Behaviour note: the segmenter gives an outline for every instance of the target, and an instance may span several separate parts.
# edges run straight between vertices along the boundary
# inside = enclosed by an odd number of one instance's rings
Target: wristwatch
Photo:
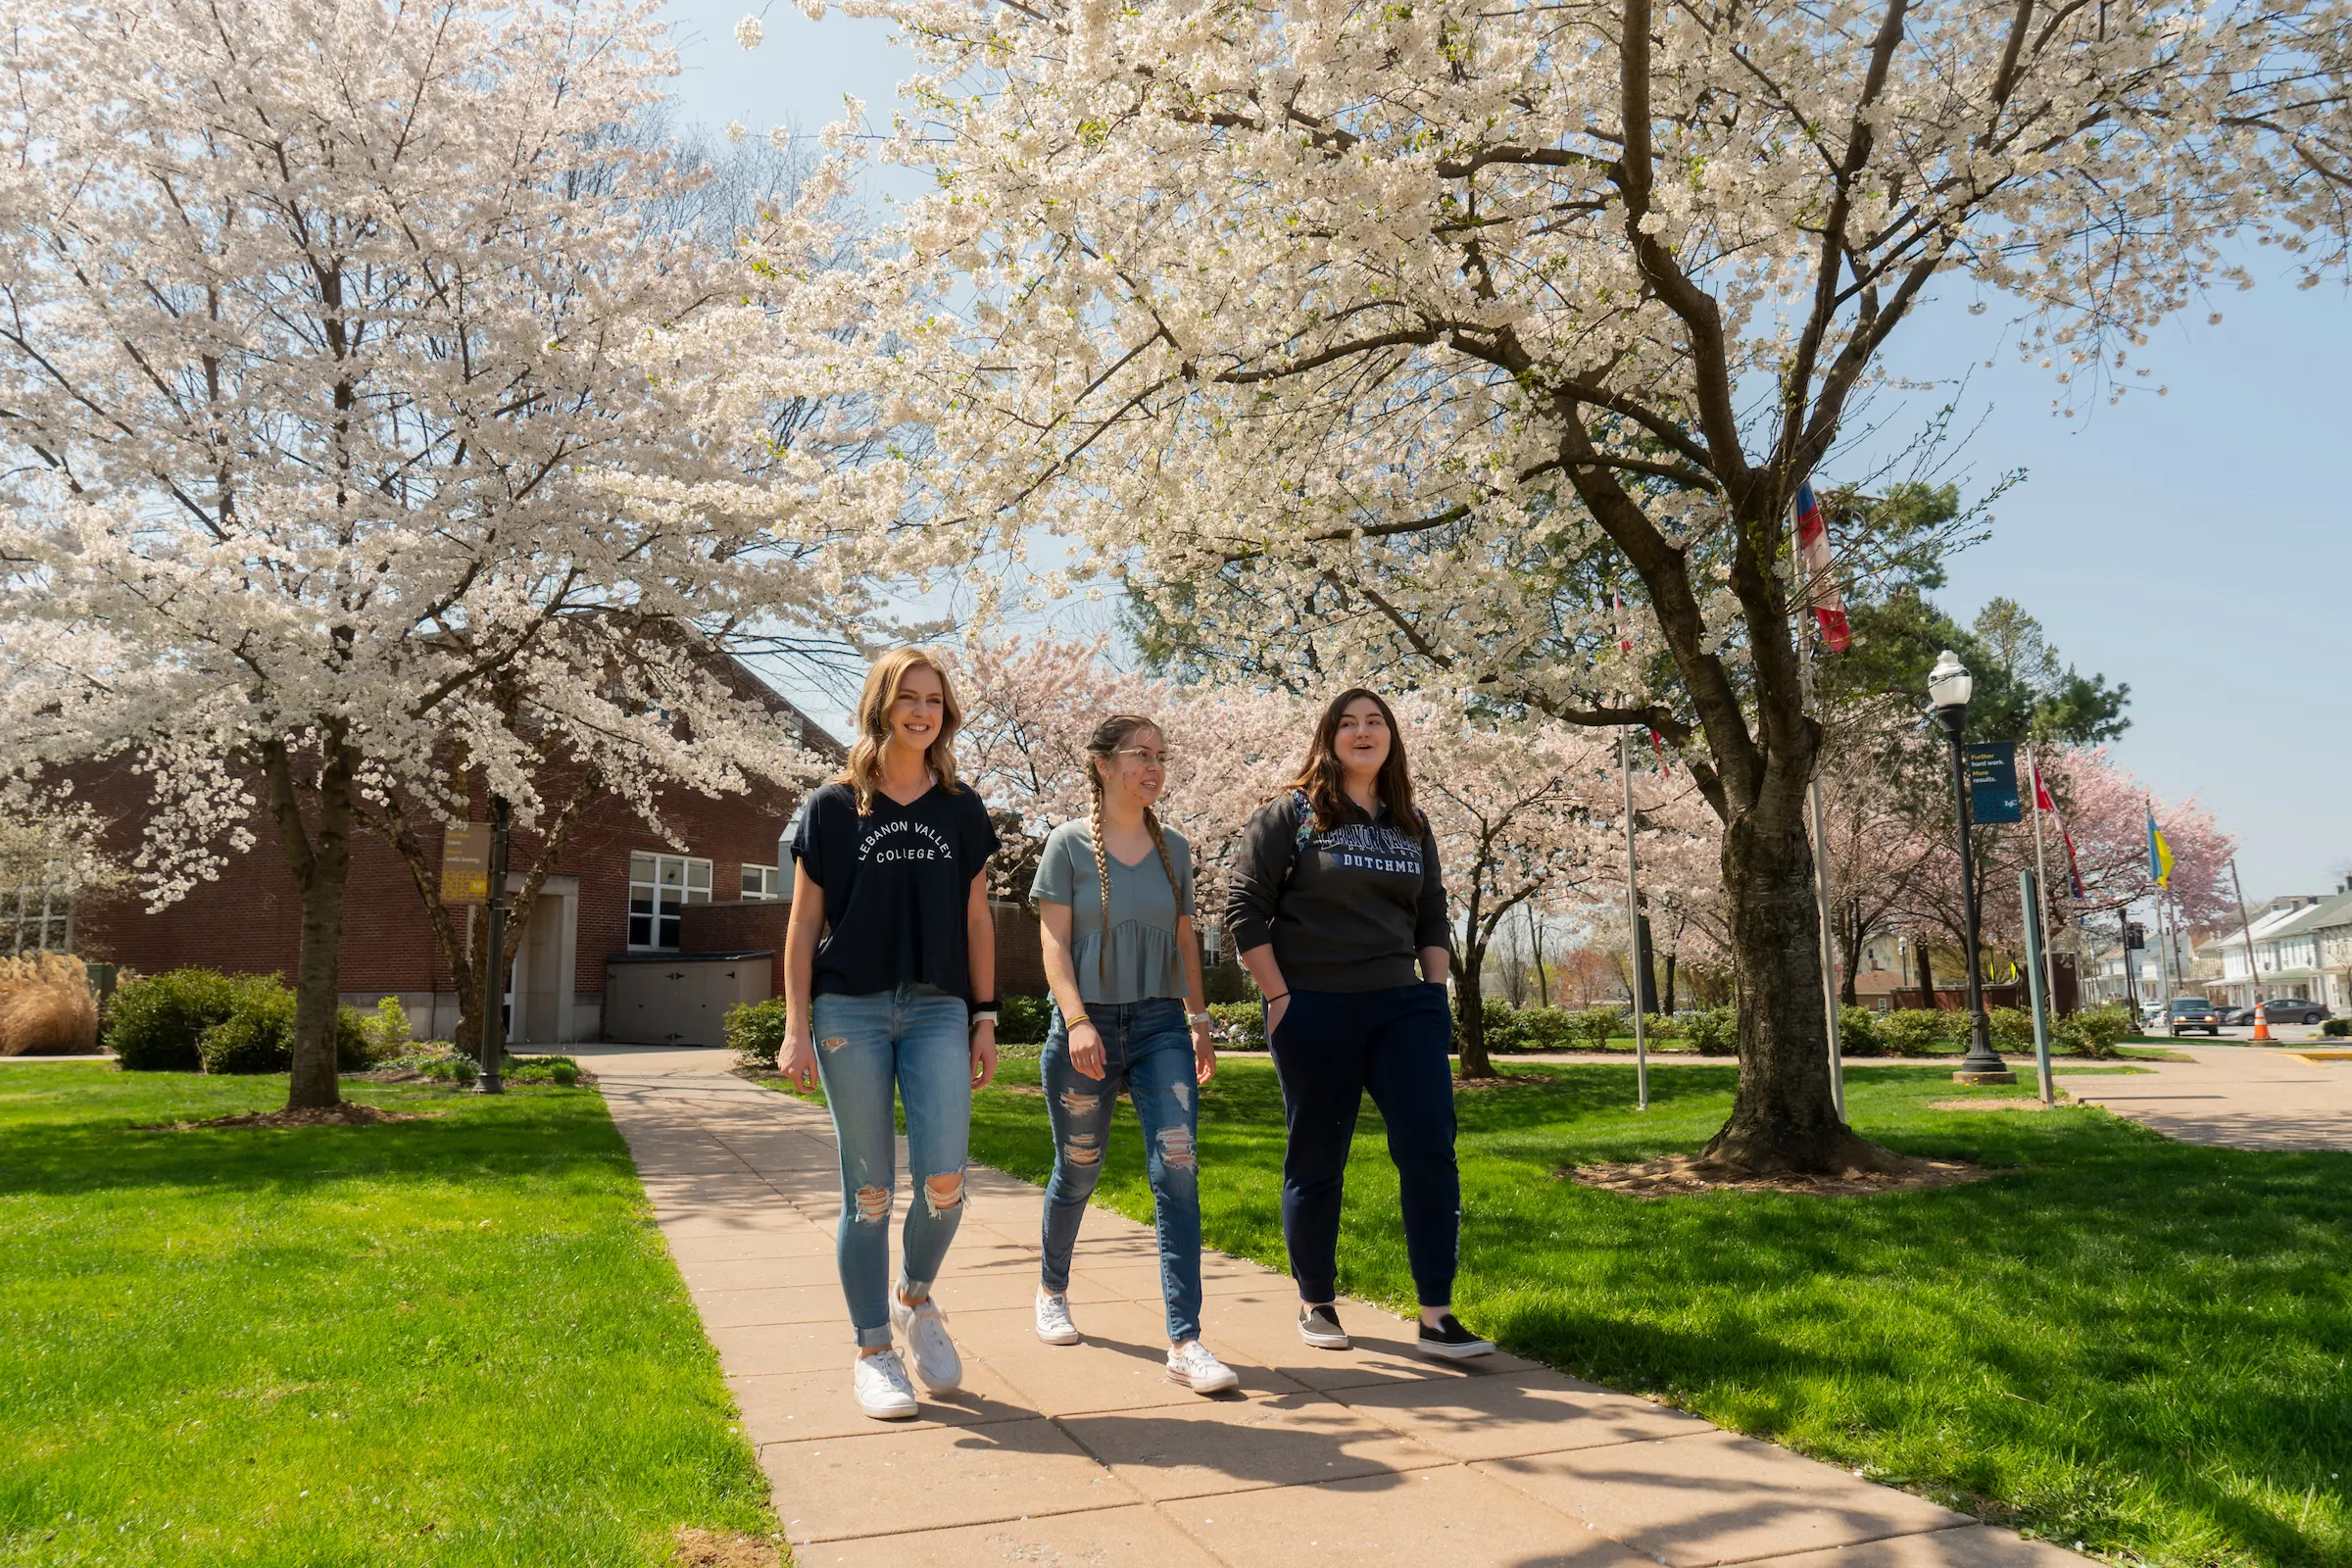
[[[1205,1011],[1200,1012],[1190,1012],[1186,1015],[1188,1024],[1196,1026],[1206,1024],[1213,1024],[1214,1020],[1213,1014]]]
[[[970,1011],[969,1024],[973,1027],[984,1021],[994,1025],[1000,1022],[998,1005],[992,1003],[984,1005],[974,1005]]]

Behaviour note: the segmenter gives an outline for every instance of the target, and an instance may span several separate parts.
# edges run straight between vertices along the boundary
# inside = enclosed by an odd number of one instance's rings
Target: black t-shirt
[[[967,787],[952,792],[937,784],[907,807],[876,791],[869,815],[859,816],[854,787],[833,781],[807,798],[790,851],[823,894],[828,933],[814,954],[812,994],[871,995],[912,982],[925,983],[971,1002],[966,915],[971,883],[1000,843],[978,795]]]

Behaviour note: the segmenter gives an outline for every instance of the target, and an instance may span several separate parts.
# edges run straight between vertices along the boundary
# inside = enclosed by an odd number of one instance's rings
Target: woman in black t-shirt
[[[787,936],[787,1026],[778,1065],[804,1091],[821,1078],[837,1135],[843,1184],[836,1258],[858,1348],[853,1394],[868,1416],[898,1420],[917,1413],[913,1392],[893,1337],[905,1337],[919,1380],[935,1396],[958,1387],[961,1363],[930,1290],[962,1214],[972,1091],[990,1080],[996,1068],[993,919],[985,896],[985,864],[999,843],[977,795],[956,781],[952,743],[961,719],[944,664],[928,651],[908,648],[886,655],[868,673],[857,710],[858,734],[845,774],[808,797],[793,837],[794,890]],[[910,1168],[919,1197],[904,1219],[900,1277],[890,1290],[888,1225],[896,1188],[894,1091],[905,1106]]]

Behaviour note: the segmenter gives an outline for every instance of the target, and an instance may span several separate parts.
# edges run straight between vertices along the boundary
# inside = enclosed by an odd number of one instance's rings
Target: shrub
[[[259,1074],[290,1071],[295,1018],[295,998],[274,983],[266,988],[258,985],[245,987],[228,1015],[206,1030],[198,1041],[202,1070],[211,1074]]]
[[[204,1032],[226,1018],[235,1007],[240,989],[251,981],[208,969],[181,968],[125,983],[118,991],[110,1007],[105,1041],[126,1071],[200,1071],[199,1041]]]
[[[2032,1011],[2017,1007],[1995,1007],[1988,1011],[1988,1025],[1992,1043],[1997,1051],[2030,1053],[2034,1048],[2034,1024]]]
[[[551,1055],[519,1059],[510,1056],[503,1058],[501,1070],[506,1081],[517,1084],[551,1083],[571,1088],[578,1083],[580,1074],[576,1061],[568,1056]]]
[[[1043,996],[1009,995],[999,998],[999,1021],[995,1037],[1000,1044],[1020,1045],[1042,1045],[1049,1033],[1052,1013],[1051,998]]]
[[[1684,1037],[1686,1020],[1684,1015],[1654,1013],[1644,1016],[1644,1030],[1646,1038],[1652,1041],[1664,1041],[1677,1040]]]
[[[1840,1054],[1854,1056],[1879,1056],[1886,1054],[1887,1046],[1882,1035],[1880,1015],[1870,1009],[1848,1005],[1839,1008]]]
[[[388,996],[380,999],[371,1013],[362,1015],[359,1026],[366,1055],[370,1062],[392,1057],[407,1048],[414,1040],[412,1021],[397,998]]]
[[[30,1054],[87,1054],[97,1050],[98,1014],[86,968],[79,958],[65,954],[35,953],[0,961],[0,1056]]]
[[[1534,1049],[1521,1012],[1503,1000],[1488,997],[1481,1000],[1481,1016],[1486,1049],[1492,1054],[1518,1054]],[[1455,1030],[1458,1037],[1460,1025],[1457,1018]]]
[[[2341,1038],[2352,1037],[2352,1018],[2332,1018],[2322,1022],[2322,1035],[2332,1038]]]
[[[2068,1054],[2099,1058],[2111,1055],[2115,1046],[2133,1031],[2133,1022],[2128,1009],[2118,1004],[2081,1010],[2060,1020],[2055,1033],[2056,1042]]]
[[[1610,1038],[1623,1029],[1630,1027],[1626,1017],[1614,1008],[1602,1006],[1585,1008],[1574,1017],[1574,1028],[1578,1039],[1589,1050],[1597,1051],[1605,1049]]]
[[[771,998],[761,1002],[737,1004],[724,1015],[722,1027],[726,1045],[733,1051],[738,1064],[746,1068],[773,1070],[777,1064],[786,1025],[786,1004],[783,998]]]
[[[1724,1006],[1697,1011],[1690,1015],[1686,1028],[1686,1036],[1700,1054],[1718,1056],[1737,1055],[1739,1023],[1736,1007]]]
[[[1215,1021],[1215,1031],[1220,1041],[1231,1049],[1261,1050],[1266,1048],[1261,1004],[1254,1002],[1210,1003],[1209,1010]]]
[[[445,1083],[469,1084],[476,1074],[476,1064],[471,1056],[462,1054],[449,1042],[434,1041],[414,1043],[407,1049],[378,1065],[383,1070],[408,1072]]]
[[[274,976],[240,978],[229,1014],[204,1031],[198,1042],[199,1063],[205,1073],[247,1074],[290,1071],[297,1000]],[[338,1072],[365,1071],[374,1059],[368,1041],[368,1018],[353,1007],[339,1005],[333,1026]]]
[[[1950,1037],[1947,1014],[1938,1009],[1906,1009],[1893,1010],[1879,1021],[1879,1033],[1888,1052],[1901,1056],[1920,1056],[1929,1054]],[[1948,1017],[1962,1016],[1953,1012]]]

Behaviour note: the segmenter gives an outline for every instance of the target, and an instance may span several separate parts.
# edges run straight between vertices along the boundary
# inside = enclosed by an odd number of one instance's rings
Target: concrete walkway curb
[[[1031,1331],[1039,1189],[981,1166],[967,1177],[968,1210],[937,1293],[967,1362],[966,1387],[905,1424],[867,1421],[849,1398],[850,1339],[832,1258],[839,1183],[828,1120],[820,1109],[727,1076],[720,1052],[582,1051],[592,1063],[724,1367],[803,1568],[909,1562],[1136,1565],[1140,1568],[1287,1568],[1418,1562],[1453,1568],[1700,1568],[1736,1562],[1805,1568],[2053,1568],[2085,1560],[1677,1412],[1502,1355],[1454,1366],[1414,1354],[1410,1326],[1360,1302],[1342,1303],[1355,1350],[1318,1353],[1297,1340],[1291,1282],[1251,1263],[1211,1253],[1205,1260],[1205,1341],[1243,1375],[1240,1395],[1206,1400],[1166,1382],[1156,1254],[1150,1230],[1101,1208],[1088,1215],[1069,1296],[1085,1345],[1048,1348]]]

